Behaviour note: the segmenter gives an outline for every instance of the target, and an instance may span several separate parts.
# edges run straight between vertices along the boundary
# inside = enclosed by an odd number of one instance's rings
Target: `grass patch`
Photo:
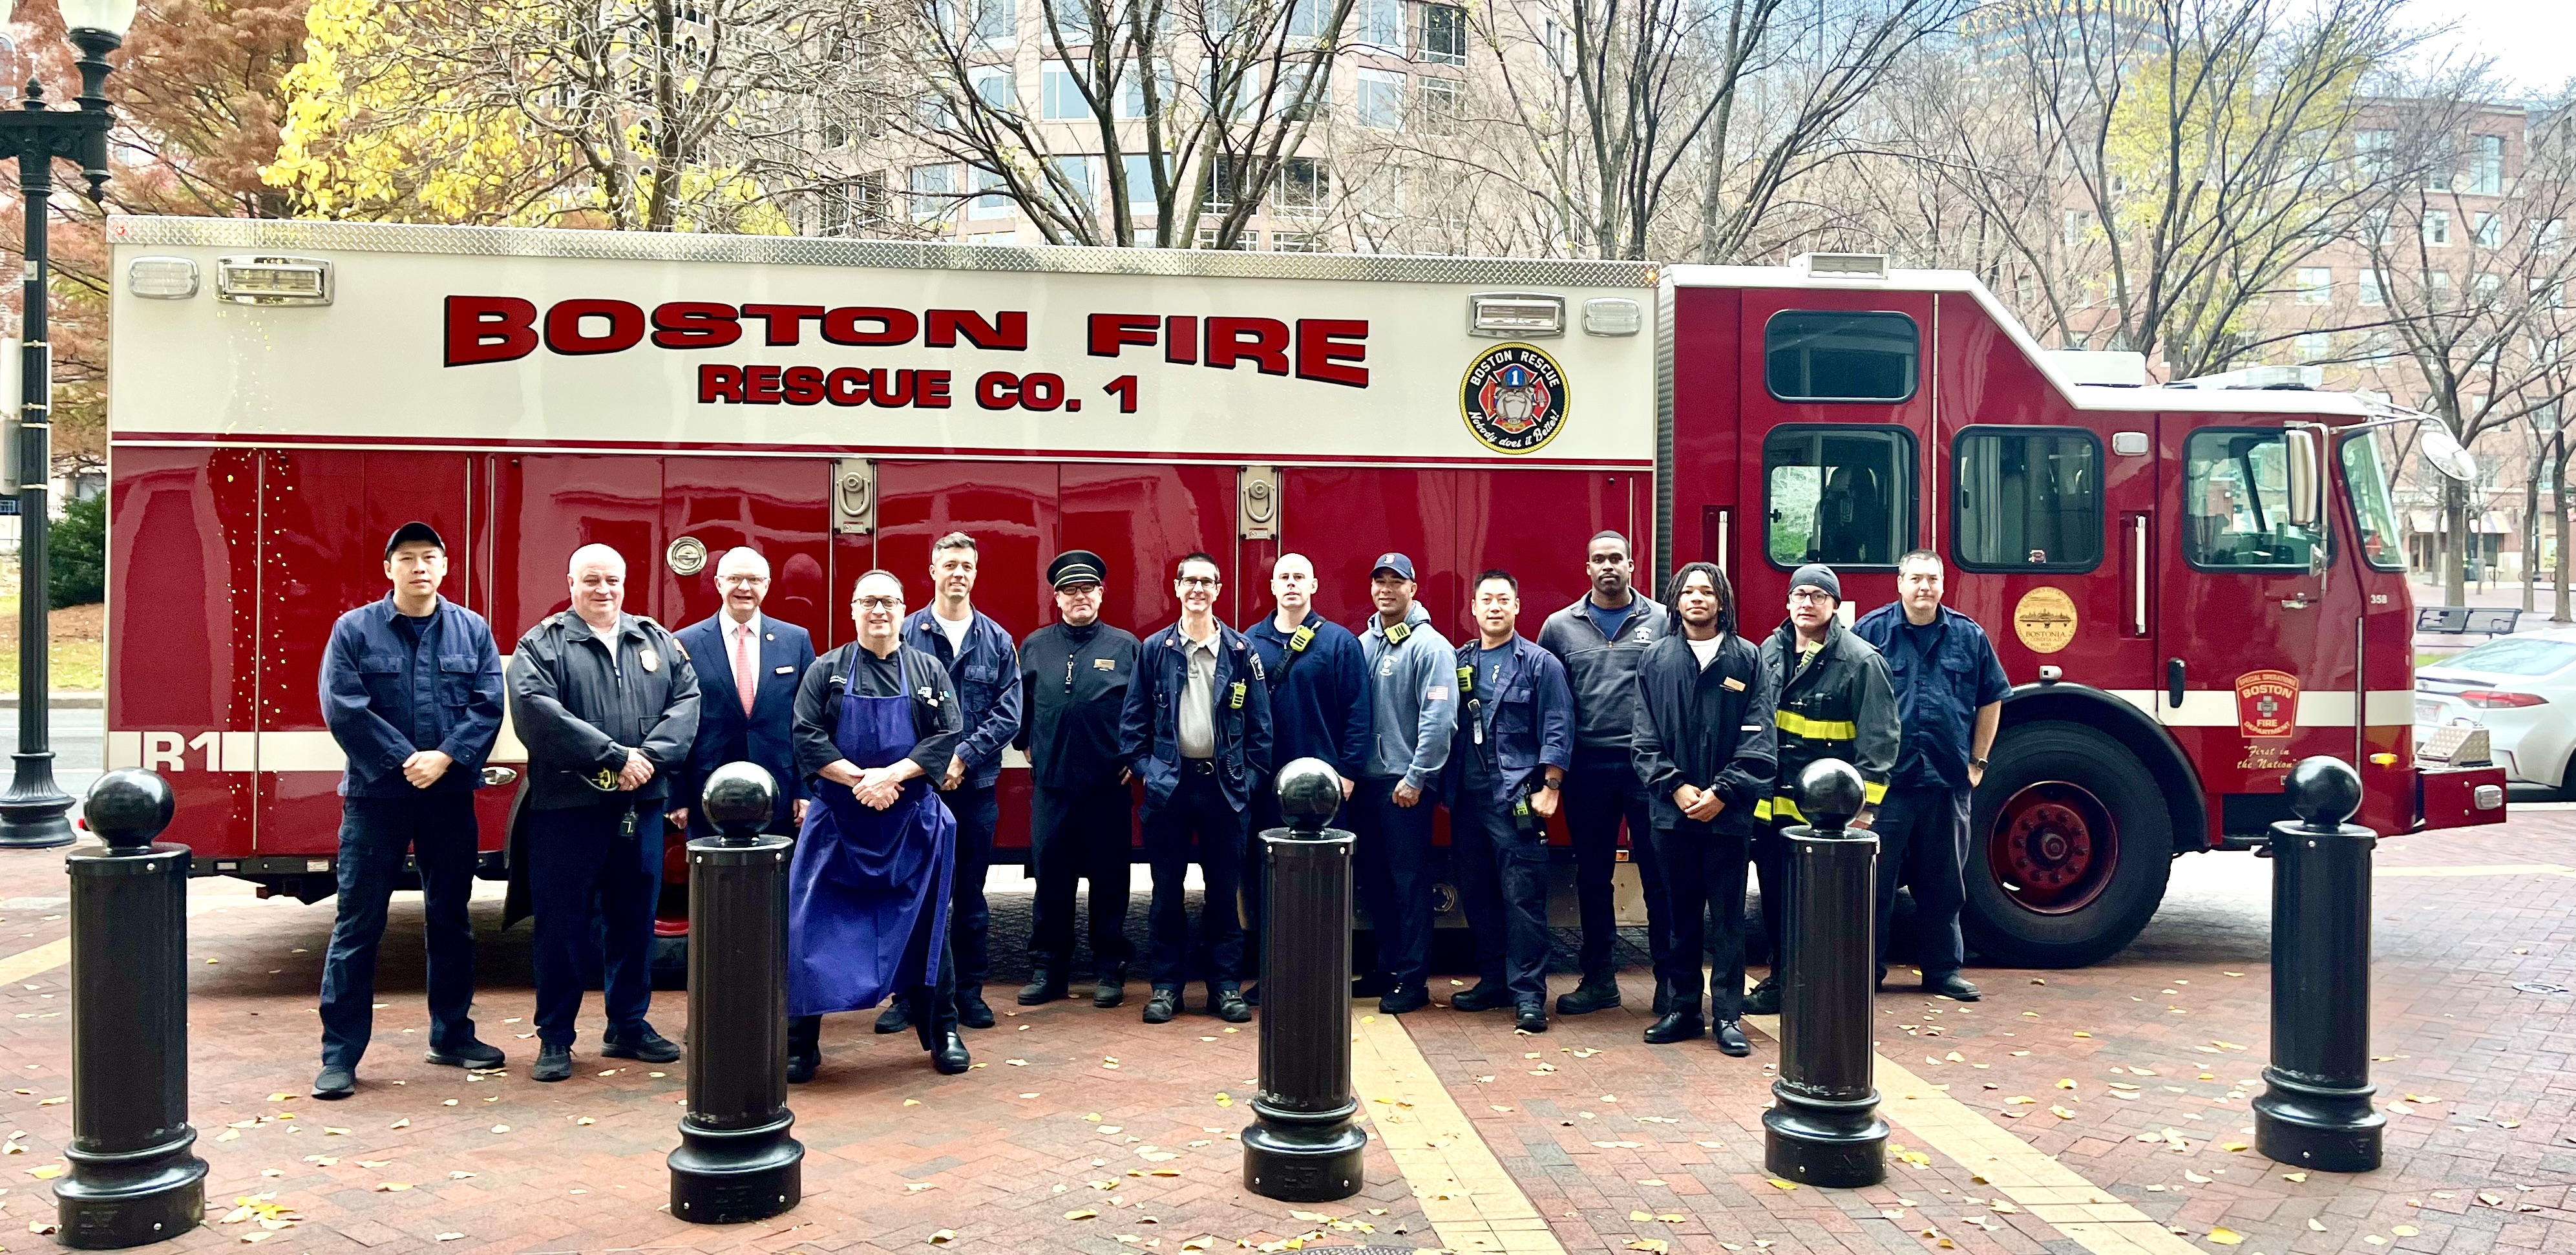
[[[104,688],[104,605],[93,604],[54,611],[49,615],[49,683],[52,690],[96,690]],[[19,601],[15,595],[0,596],[0,691],[15,692],[17,679]]]

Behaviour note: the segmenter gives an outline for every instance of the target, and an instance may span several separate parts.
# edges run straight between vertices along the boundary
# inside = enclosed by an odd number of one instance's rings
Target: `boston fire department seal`
[[[1553,359],[1534,346],[1515,343],[1496,346],[1479,355],[1464,375],[1461,392],[1462,415],[1471,432],[1485,447],[1507,454],[1526,454],[1544,446],[1563,428],[1571,401],[1562,371]]]

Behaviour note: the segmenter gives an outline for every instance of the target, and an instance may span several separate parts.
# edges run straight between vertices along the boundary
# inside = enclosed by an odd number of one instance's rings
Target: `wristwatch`
[[[1550,780],[1542,778],[1539,783],[1540,788],[1552,791],[1560,790],[1561,782],[1556,780]]]
[[[1976,757],[1968,760],[1968,764],[1971,768],[1981,770],[1985,769],[1988,765],[1988,759],[1983,757]]]

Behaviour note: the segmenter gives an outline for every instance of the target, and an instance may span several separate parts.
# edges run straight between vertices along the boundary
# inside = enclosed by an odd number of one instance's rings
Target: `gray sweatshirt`
[[[1433,788],[1447,762],[1457,718],[1455,651],[1430,624],[1428,612],[1416,602],[1406,616],[1407,635],[1392,645],[1379,615],[1371,614],[1361,639],[1372,691],[1374,746],[1364,774],[1371,778],[1403,777],[1404,782],[1426,792]]]

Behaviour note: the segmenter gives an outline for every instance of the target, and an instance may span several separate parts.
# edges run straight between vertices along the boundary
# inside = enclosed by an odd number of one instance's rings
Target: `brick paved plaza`
[[[1506,1017],[1430,1009],[1395,1022],[1358,1007],[1357,1084],[1371,1123],[1368,1190],[1344,1204],[1292,1209],[1242,1189],[1238,1141],[1256,1068],[1256,1033],[1194,1012],[1162,1027],[1076,1000],[1009,1015],[1016,971],[997,977],[1000,1026],[969,1036],[978,1065],[960,1078],[935,1076],[909,1037],[875,1037],[861,1015],[827,1021],[824,1073],[791,1093],[807,1155],[804,1204],[770,1223],[726,1228],[691,1227],[663,1211],[683,1070],[598,1058],[595,996],[569,1083],[531,1084],[529,931],[497,932],[499,901],[479,900],[482,1035],[513,1054],[507,1072],[483,1079],[424,1065],[417,894],[396,900],[375,1041],[354,1099],[322,1104],[304,1095],[318,1061],[314,1000],[332,905],[257,900],[237,881],[197,881],[191,924],[193,1111],[209,1176],[209,1227],[169,1245],[189,1251],[254,1242],[272,1252],[652,1250],[1086,1252],[1323,1248],[1590,1251],[2574,1251],[2576,994],[2517,990],[2576,985],[2576,813],[2528,811],[2511,826],[2388,841],[2378,861],[2375,1076],[2390,1111],[2385,1169],[2358,1178],[2288,1171],[2246,1148],[2266,1049],[2268,864],[2240,854],[2182,859],[2162,914],[2127,954],[2082,972],[1971,969],[1989,996],[1975,1006],[1882,994],[1879,1082],[1902,1154],[1887,1186],[1848,1192],[1779,1188],[1761,1169],[1760,1124],[1777,1041],[1758,1032],[1751,1060],[1727,1060],[1710,1045],[1645,1047],[1647,977],[1631,966],[1628,1009],[1557,1022],[1546,1036],[1515,1035]],[[0,1247],[42,1248],[70,1113],[62,853],[0,854],[0,984],[7,1002]],[[676,1039],[685,1022],[685,995],[660,994],[653,1019]],[[1018,955],[1026,914],[1005,909],[996,955]]]

